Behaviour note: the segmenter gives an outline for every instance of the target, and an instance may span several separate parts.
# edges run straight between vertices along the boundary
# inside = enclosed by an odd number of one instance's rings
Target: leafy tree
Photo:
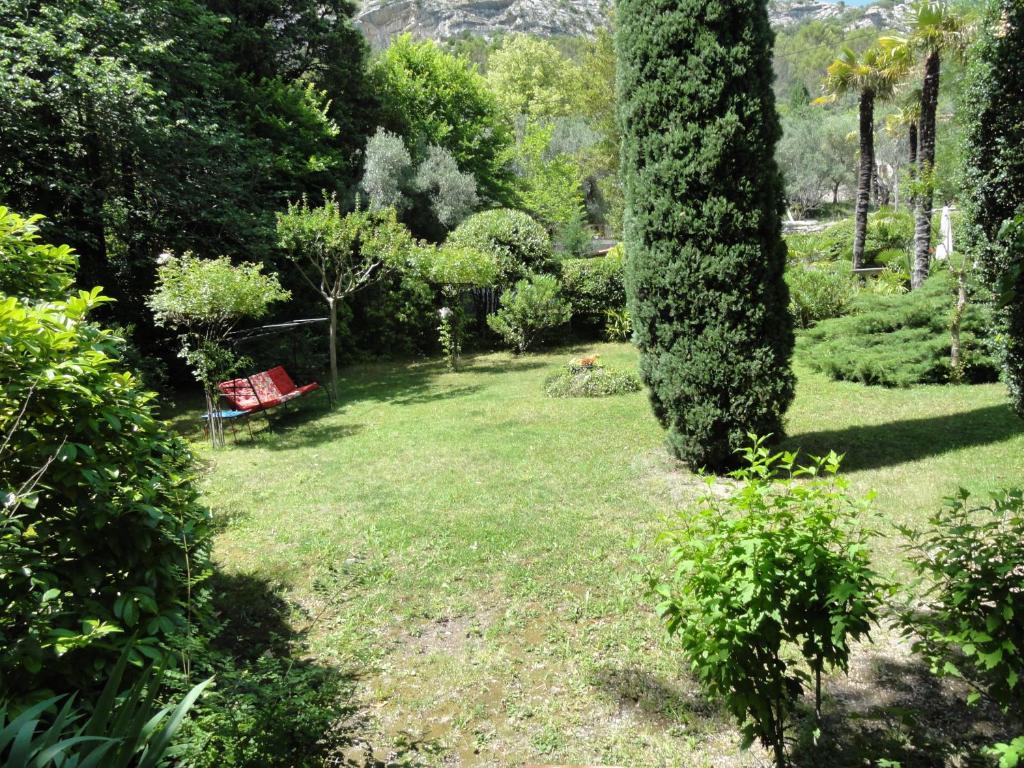
[[[487,317],[488,326],[497,333],[520,354],[525,353],[534,341],[545,331],[568,322],[571,316],[570,307],[559,294],[558,280],[552,275],[534,275],[517,283],[513,289],[502,295],[498,312]]]
[[[478,190],[485,199],[503,204],[514,202],[513,176],[508,161],[513,139],[511,122],[487,87],[485,80],[469,63],[446,52],[431,41],[415,41],[407,34],[394,41],[373,65],[370,74],[383,103],[382,112],[386,126],[404,137],[416,163],[423,159],[429,146],[437,146],[449,151],[461,170],[471,173],[476,179]]]
[[[997,319],[1004,369],[1013,404],[1018,414],[1024,417],[1024,222],[1021,218],[1024,213],[1024,102],[1020,97],[1020,83],[1024,81],[1024,11],[1017,2],[994,3],[995,13],[982,37],[971,78],[972,84],[968,101],[972,118],[968,131],[967,152],[968,210],[972,228],[973,249],[977,255],[983,276],[997,298]]]
[[[337,321],[338,305],[348,297],[377,281],[387,272],[406,263],[411,255],[413,240],[407,229],[398,222],[394,209],[371,212],[359,211],[343,214],[336,199],[325,199],[323,206],[311,207],[306,200],[289,205],[287,212],[278,215],[278,233],[280,245],[286,257],[297,267],[307,284],[322,297],[329,307],[329,347],[332,393],[337,393]]]
[[[226,343],[231,332],[243,319],[264,317],[271,303],[289,298],[289,292],[282,289],[275,275],[263,275],[261,264],[245,263],[235,267],[227,257],[208,260],[195,258],[191,253],[179,258],[167,255],[158,270],[157,286],[148,303],[158,324],[180,331],[182,346],[180,356],[186,360],[203,386],[206,397],[208,427],[213,446],[223,446],[223,426],[219,414],[217,383],[235,370],[238,360]]]
[[[34,691],[94,690],[134,634],[132,657],[165,659],[170,640],[191,630],[202,615],[190,597],[195,577],[206,568],[210,537],[209,512],[199,504],[193,460],[185,442],[155,415],[154,397],[124,365],[121,338],[90,320],[90,314],[111,300],[98,290],[73,292],[67,281],[74,257],[67,249],[42,246],[30,226],[0,228],[0,253],[9,268],[17,261],[25,266],[5,269],[0,304],[0,442],[0,602],[0,700],[22,702]],[[38,280],[52,254],[53,280]],[[28,276],[21,285],[14,276]]]
[[[560,231],[583,217],[584,205],[580,167],[568,153],[551,151],[555,128],[553,123],[529,123],[524,126],[523,135],[516,148],[516,166],[521,176],[522,191],[521,196],[523,207],[552,233]]]
[[[498,277],[498,267],[494,255],[470,246],[446,244],[440,247],[422,247],[417,255],[415,269],[427,281],[440,289],[445,304],[438,310],[439,324],[439,339],[449,370],[456,370],[460,361],[465,321],[464,305],[460,299],[463,290],[492,285]]]
[[[488,59],[487,84],[508,114],[527,116],[532,119],[569,116],[577,112],[584,72],[550,42],[536,37],[520,34],[507,37],[500,46]]]
[[[848,47],[828,68],[824,84],[826,95],[823,100],[834,101],[848,93],[857,93],[859,100],[859,127],[860,155],[857,188],[853,258],[853,269],[864,267],[864,254],[867,231],[867,217],[875,171],[874,112],[876,100],[890,98],[909,67],[908,55],[901,46],[884,47],[879,45],[870,48],[860,56]]]
[[[474,214],[453,231],[446,241],[446,246],[471,248],[489,254],[498,265],[497,285],[508,286],[532,273],[551,271],[554,267],[551,240],[543,226],[522,211],[495,209]]]
[[[415,189],[429,197],[430,205],[435,217],[445,231],[451,230],[469,215],[478,204],[477,187],[475,179],[471,174],[461,172],[451,153],[442,148],[433,146],[428,148],[427,156],[417,169],[413,182]]]
[[[411,156],[401,137],[378,126],[376,133],[368,139],[365,151],[364,168],[360,188],[368,196],[369,210],[376,211],[390,208],[401,210],[407,204],[402,193],[412,164]]]
[[[681,0],[656,7],[640,0],[626,0],[618,5],[619,105],[623,129],[623,170],[626,195],[626,273],[630,315],[642,356],[641,373],[650,390],[655,414],[668,429],[671,451],[692,465],[718,469],[729,465],[750,431],[780,435],[782,414],[792,399],[794,382],[789,366],[794,338],[783,274],[787,250],[780,236],[784,186],[773,156],[780,132],[771,85],[772,34],[763,0],[732,0],[711,5],[695,0]]]
[[[849,496],[844,482],[836,478],[841,459],[834,453],[800,468],[793,453],[770,454],[761,438],[743,452],[745,467],[732,474],[739,484],[725,499],[710,490],[693,509],[680,514],[675,526],[662,535],[671,548],[672,580],[654,587],[661,600],[657,610],[679,642],[703,688],[723,698],[726,706],[740,725],[746,747],[756,739],[773,752],[776,766],[788,765],[785,747],[787,726],[803,691],[805,680],[813,677],[816,719],[820,725],[822,673],[830,668],[849,669],[850,641],[865,636],[876,619],[880,603],[880,582],[871,568],[867,545],[869,535],[860,522],[868,503]]]

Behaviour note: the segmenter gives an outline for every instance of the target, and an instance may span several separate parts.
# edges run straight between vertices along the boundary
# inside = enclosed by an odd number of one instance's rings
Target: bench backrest
[[[222,382],[217,386],[232,406],[240,410],[250,410],[260,407],[265,407],[275,404],[280,401],[281,395],[272,379],[267,372],[261,372],[245,378],[241,378]]]

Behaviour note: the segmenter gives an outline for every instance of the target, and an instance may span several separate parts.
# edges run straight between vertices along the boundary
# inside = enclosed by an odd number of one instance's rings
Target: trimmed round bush
[[[453,246],[473,248],[493,255],[499,267],[498,285],[510,285],[532,273],[552,272],[555,265],[550,237],[544,227],[522,211],[507,209],[494,209],[473,215],[457,227],[449,236],[446,243]]]
[[[545,392],[548,396],[557,398],[578,397],[601,397],[636,392],[640,390],[642,386],[639,376],[632,372],[621,371],[598,363],[595,358],[572,362],[548,376],[544,383]]]
[[[624,261],[624,252],[621,246],[617,246],[605,256],[592,258],[566,259],[561,262],[561,293],[570,305],[574,330],[591,333],[602,329],[606,324],[608,310],[622,310],[626,304],[625,290],[623,281]]]

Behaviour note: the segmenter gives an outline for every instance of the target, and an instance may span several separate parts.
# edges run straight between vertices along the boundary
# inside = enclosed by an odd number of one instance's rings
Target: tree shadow
[[[930,768],[947,765],[970,766],[989,766],[992,762],[981,754],[983,749],[999,741],[1008,741],[1017,732],[995,706],[967,706],[965,686],[932,675],[927,664],[918,659],[900,660],[878,656],[872,663],[870,672],[861,684],[853,685],[844,677],[828,686],[823,717],[822,736],[817,744],[812,741],[813,719],[809,713],[802,719],[798,741],[791,753],[794,766],[813,768],[851,768],[874,764],[883,759],[897,762],[903,768]]]
[[[719,706],[702,695],[695,683],[687,685],[682,682],[666,680],[639,667],[633,666],[621,667],[606,665],[592,673],[588,682],[623,709],[628,708],[649,723],[661,727],[670,727],[681,720],[693,717],[705,718],[718,716],[723,714]]]
[[[887,422],[882,424],[857,426],[792,435],[782,443],[783,447],[792,450],[799,449],[804,455],[826,455],[831,449],[844,454],[843,468],[848,472],[875,469],[911,462],[957,450],[993,444],[1024,434],[1024,423],[1007,404],[990,406],[969,411],[941,416]]]

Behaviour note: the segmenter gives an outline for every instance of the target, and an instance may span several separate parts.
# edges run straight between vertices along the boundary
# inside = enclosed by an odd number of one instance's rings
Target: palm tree
[[[907,172],[912,190],[918,159],[918,151],[920,116],[920,89],[913,89],[902,100],[902,105],[893,113],[887,116],[885,120],[887,133],[896,138],[905,131],[907,136],[909,161]],[[899,188],[897,187],[896,207],[899,207]],[[914,195],[911,190],[909,204],[913,206]]]
[[[844,48],[840,56],[829,65],[823,85],[824,94],[816,103],[834,102],[844,95],[852,93],[859,94],[859,131],[860,151],[855,219],[853,266],[855,270],[863,267],[868,213],[875,162],[874,137],[874,109],[876,101],[890,98],[907,70],[909,60],[904,46],[886,47],[876,44],[859,56],[851,48]]]
[[[932,210],[934,191],[933,175],[936,149],[936,119],[940,82],[941,58],[945,53],[962,51],[967,44],[968,26],[964,17],[942,0],[924,0],[913,7],[911,17],[911,33],[908,39],[890,38],[884,41],[890,48],[906,51],[903,55],[920,54],[924,59],[924,76],[921,90],[918,165],[919,188],[914,196],[915,232],[914,264],[911,283],[912,288],[918,288],[929,275],[932,229]]]

